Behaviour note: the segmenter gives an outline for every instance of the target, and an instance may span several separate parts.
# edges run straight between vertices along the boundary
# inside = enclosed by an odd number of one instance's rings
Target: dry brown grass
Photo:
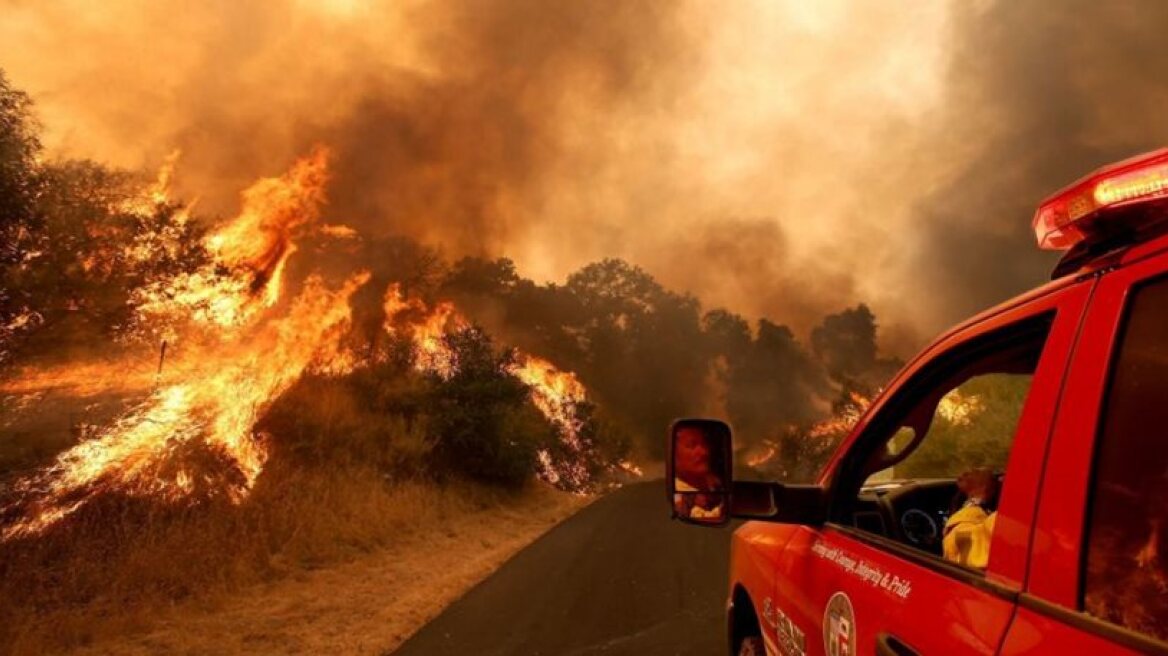
[[[551,490],[534,489],[486,509],[466,499],[450,499],[446,518],[415,528],[385,548],[340,565],[314,570],[299,570],[274,583],[257,585],[236,595],[185,603],[155,614],[153,628],[131,635],[95,642],[78,654],[144,655],[149,654],[383,654],[392,651],[420,627],[527,544],[586,503],[586,499]]]
[[[286,653],[292,651],[366,653],[390,648],[516,550],[585,501],[534,483],[516,491],[470,483],[434,469],[425,418],[414,411],[420,381],[390,370],[376,370],[349,378],[308,378],[289,391],[268,412],[260,429],[272,435],[273,455],[250,495],[239,506],[215,497],[176,506],[107,492],[42,535],[0,543],[0,654],[30,654],[91,650],[96,653]],[[0,430],[0,438],[21,436]]]
[[[504,548],[494,558],[516,544],[495,531],[518,528],[524,539],[580,502],[567,495],[533,487],[516,494],[464,483],[388,482],[373,469],[355,468],[269,471],[247,503],[166,510],[111,502],[109,507],[93,509],[50,535],[0,547],[0,653],[28,654],[70,650],[147,632],[161,620],[169,622],[208,607],[222,607],[235,595],[247,600],[259,586],[300,581],[323,568],[348,563],[360,572],[362,563],[416,563],[395,574],[400,590],[389,584],[383,604],[392,605],[393,597],[427,599],[413,587],[427,573],[429,553],[447,538],[481,524],[481,530],[471,531],[475,553],[489,543]],[[434,584],[449,593],[484,572],[474,566],[472,575],[459,575],[445,564],[439,568],[455,578]],[[227,642],[226,634],[199,635],[205,649]],[[287,650],[274,644],[264,647],[255,643],[238,647],[241,652]],[[428,617],[434,608],[424,605],[409,611],[417,618]],[[261,614],[279,604],[264,602],[252,609]],[[495,521],[509,516],[514,527]],[[270,626],[260,617],[255,626]]]

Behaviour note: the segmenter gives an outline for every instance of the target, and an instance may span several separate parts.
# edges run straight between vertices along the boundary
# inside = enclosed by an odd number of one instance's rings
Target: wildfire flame
[[[837,413],[830,417],[814,424],[808,433],[809,437],[819,439],[835,438],[847,434],[863,415],[871,403],[872,399],[852,390],[848,395],[848,399]]]
[[[262,180],[245,192],[241,214],[207,238],[213,262],[197,272],[148,285],[141,308],[145,321],[156,320],[174,327],[191,323],[208,323],[238,331],[247,339],[234,339],[228,330],[219,330],[209,342],[204,334],[172,367],[176,382],[159,387],[149,397],[91,438],[62,453],[50,467],[16,483],[17,501],[1,514],[20,514],[20,518],[3,529],[0,539],[35,534],[65,518],[104,492],[172,500],[184,498],[197,491],[225,495],[237,503],[252,488],[268,457],[265,438],[253,429],[263,412],[308,369],[333,367],[348,355],[341,345],[350,320],[349,297],[370,278],[367,273],[357,273],[333,290],[319,277],[311,275],[283,314],[273,311],[282,293],[282,270],[295,249],[293,238],[298,228],[316,220],[323,192],[326,153],[319,150],[298,162],[285,177]],[[198,456],[215,458],[225,466],[217,469],[189,466]]]
[[[327,179],[328,150],[320,148],[297,162],[285,177],[262,179],[244,192],[241,214],[207,237],[205,246],[213,261],[198,271],[148,285],[136,293],[134,301],[147,325],[167,325],[173,334],[175,321],[191,321],[221,329],[245,327],[260,312],[274,306],[280,298],[281,282],[287,262],[296,250],[295,239],[304,227],[317,221]]]
[[[573,373],[560,371],[551,363],[541,358],[519,353],[508,371],[530,388],[533,402],[546,418],[559,428],[562,446],[573,456],[560,463],[554,463],[550,453],[542,449],[538,454],[541,478],[554,484],[564,480],[574,487],[578,487],[588,482],[589,472],[579,456],[587,450],[580,437],[581,422],[576,413],[576,408],[586,400],[586,390]]]
[[[152,281],[131,295],[137,314],[134,334],[163,336],[172,354],[164,375],[153,380],[153,390],[133,408],[60,455],[50,466],[14,484],[14,501],[0,508],[0,540],[39,534],[107,492],[170,501],[219,495],[238,503],[248,495],[268,460],[268,438],[254,428],[266,410],[306,372],[347,373],[359,364],[346,344],[351,322],[350,297],[371,278],[367,272],[358,272],[331,289],[318,274],[308,276],[292,299],[285,302],[286,269],[299,237],[312,233],[335,239],[356,239],[356,233],[343,226],[318,224],[327,176],[328,152],[319,148],[294,164],[285,176],[260,180],[242,194],[241,213],[209,234],[203,245],[210,261],[193,271]],[[539,452],[540,476],[551,482],[565,482],[577,489],[590,481],[577,407],[586,401],[586,390],[574,375],[541,358],[517,352],[506,370],[530,388],[532,402],[559,430],[562,442],[556,454]],[[429,307],[419,299],[407,299],[396,284],[385,295],[386,330],[409,338],[417,350],[416,367],[449,379],[456,364],[444,336],[469,324],[449,302]],[[83,364],[45,372],[0,388],[5,393],[35,395],[47,387],[67,387],[77,392],[96,393],[110,387],[108,362],[99,377]],[[178,153],[167,160],[157,180],[121,210],[145,217],[170,204],[169,187]],[[155,241],[128,255],[146,257],[161,245]],[[121,378],[149,390],[139,374]],[[635,465],[622,463],[624,470],[636,473]],[[9,333],[21,325],[0,326]]]
[[[791,426],[787,428],[795,439],[808,441],[814,452],[833,447],[836,442],[848,434],[870,405],[872,399],[855,391],[850,391],[842,401],[835,404],[835,414],[804,427]],[[771,465],[776,458],[784,454],[784,439],[765,438],[758,444],[748,450],[742,457],[746,465],[755,468],[764,468]]]
[[[115,209],[122,212],[139,216],[151,216],[158,208],[171,202],[171,192],[172,180],[179,160],[181,156],[181,150],[176,149],[166,157],[153,182],[142,189],[140,193],[119,203]]]
[[[777,455],[778,449],[776,445],[768,442],[764,444],[763,450],[746,458],[746,464],[751,467],[757,467],[765,464],[772,460]]]
[[[586,389],[573,373],[561,370],[543,358],[516,351],[512,363],[506,367],[506,372],[514,376],[529,388],[533,404],[558,429],[562,447],[570,457],[557,460],[547,449],[537,452],[540,478],[554,484],[564,482],[577,489],[588,483],[590,475],[581,458],[587,448],[580,436],[582,423],[575,410],[588,399]],[[400,287],[395,284],[388,289],[383,306],[386,317],[385,328],[390,334],[409,337],[416,351],[415,367],[422,371],[431,372],[448,379],[455,371],[454,358],[443,337],[449,331],[467,327],[470,323],[448,302],[442,302],[429,309],[422,300],[415,298],[406,299]],[[632,475],[640,475],[639,469],[630,463],[621,468]]]
[[[10,377],[0,383],[0,395],[7,397],[37,396],[50,391],[61,391],[80,398],[92,397],[115,390],[136,389],[148,389],[156,380],[154,372],[146,368],[138,367],[128,371],[117,362],[112,360],[49,366],[26,366],[16,369]]]
[[[837,405],[837,413],[813,424],[800,438],[814,440],[820,444],[827,444],[848,434],[871,404],[871,398],[852,390],[842,404]],[[936,410],[937,415],[950,424],[957,426],[967,426],[985,407],[980,396],[963,393],[957,390],[952,390],[941,399]],[[747,454],[744,458],[746,464],[752,467],[760,467],[768,464],[780,454],[781,446],[770,440],[764,440],[754,452]]]
[[[421,371],[433,372],[446,380],[454,374],[453,356],[442,337],[449,331],[465,328],[468,324],[449,301],[441,303],[431,310],[421,299],[415,298],[406,299],[399,284],[394,283],[388,288],[383,305],[385,316],[385,330],[392,335],[404,335],[410,338],[416,351],[415,367]]]

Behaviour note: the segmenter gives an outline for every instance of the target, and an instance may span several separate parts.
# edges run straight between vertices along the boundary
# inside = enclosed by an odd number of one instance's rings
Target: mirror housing
[[[825,489],[816,485],[796,485],[768,482],[734,481],[732,485],[730,513],[733,518],[806,525],[821,525],[827,520],[827,502],[828,496]]]
[[[666,483],[673,518],[686,523],[710,527],[725,526],[732,518],[807,525],[821,525],[827,520],[828,495],[826,489],[816,485],[791,485],[775,482],[734,481],[732,477],[733,457],[731,428],[725,422],[712,419],[681,419],[672,423],[667,444]]]

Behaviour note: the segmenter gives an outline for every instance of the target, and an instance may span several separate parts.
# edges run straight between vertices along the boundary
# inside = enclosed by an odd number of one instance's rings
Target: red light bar
[[[1168,148],[1163,148],[1104,167],[1054,194],[1040,204],[1032,223],[1040,249],[1066,250],[1092,237],[1092,226],[1110,210],[1156,200],[1168,198]]]

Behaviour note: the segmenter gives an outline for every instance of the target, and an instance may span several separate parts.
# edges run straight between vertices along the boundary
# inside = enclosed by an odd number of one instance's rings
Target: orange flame
[[[188,320],[221,328],[246,326],[256,313],[276,305],[281,291],[281,280],[288,260],[296,250],[294,240],[302,227],[317,220],[327,178],[328,150],[320,148],[296,163],[286,176],[260,180],[243,193],[241,213],[207,238],[205,244],[213,263],[193,273],[149,285],[135,294],[134,301],[146,324],[164,324],[173,328],[176,321]]]
[[[181,150],[176,149],[165,158],[154,181],[148,185],[138,194],[120,202],[112,209],[122,212],[139,216],[151,216],[158,208],[171,202],[171,189],[173,177],[181,154]]]
[[[508,371],[530,388],[533,402],[545,417],[559,428],[562,445],[574,456],[584,453],[585,447],[580,438],[581,423],[575,412],[576,406],[586,400],[586,390],[573,373],[560,371],[550,362],[541,358],[519,353]],[[554,484],[564,480],[574,487],[579,487],[588,482],[589,473],[579,458],[571,458],[556,465],[548,452],[542,451],[537,454],[540,464],[540,477]]]
[[[17,484],[17,493],[35,493],[40,499],[32,504],[37,511],[32,517],[7,527],[2,538],[36,533],[71,513],[100,492],[115,491],[134,496],[152,496],[173,500],[194,492],[193,473],[182,467],[183,449],[195,443],[225,457],[239,475],[222,490],[237,502],[252,488],[268,456],[261,437],[251,429],[268,406],[317,360],[327,360],[340,352],[340,338],[349,319],[348,297],[369,278],[367,274],[357,274],[336,291],[327,290],[319,278],[310,278],[287,316],[267,323],[254,340],[264,348],[224,355],[183,372],[186,381],[163,387],[96,437],[65,451],[45,472]]]
[[[808,437],[820,439],[834,438],[846,435],[859,420],[871,403],[872,399],[852,390],[849,394],[848,399],[843,408],[831,417],[815,423],[808,433]]]
[[[564,482],[577,489],[588,483],[590,475],[581,458],[586,448],[580,436],[581,422],[576,413],[576,407],[587,400],[587,391],[573,373],[559,370],[553,363],[541,358],[516,351],[513,362],[505,370],[529,388],[533,405],[558,429],[562,448],[575,457],[556,459],[545,449],[537,454],[540,466],[539,477],[554,484]],[[415,368],[449,378],[455,371],[454,358],[443,338],[448,331],[467,327],[470,323],[448,302],[439,303],[431,311],[419,298],[406,299],[399,285],[393,284],[387,291],[383,307],[386,315],[385,329],[391,334],[408,336],[416,350]],[[637,470],[631,463],[626,470],[633,474]]]
[[[468,324],[456,311],[452,304],[447,302],[439,303],[431,312],[424,302],[416,298],[406,299],[399,284],[393,283],[387,290],[383,306],[386,318],[385,329],[391,335],[404,335],[411,339],[416,350],[415,366],[418,370],[432,372],[443,378],[450,378],[454,372],[453,356],[442,339],[448,330],[456,330],[464,327]]]
[[[0,540],[39,534],[105,493],[173,501],[209,495],[240,502],[252,489],[268,458],[267,438],[254,428],[266,409],[307,371],[337,374],[354,370],[358,359],[345,345],[351,322],[349,299],[371,276],[363,271],[331,290],[318,275],[309,276],[291,301],[282,301],[288,262],[297,250],[296,238],[309,233],[344,239],[353,236],[346,227],[317,226],[327,178],[327,150],[317,149],[281,177],[260,180],[243,193],[240,213],[206,237],[204,245],[211,261],[192,272],[153,281],[133,293],[139,332],[165,335],[172,354],[164,376],[145,386],[143,376],[123,375],[120,383],[154,390],[133,408],[60,455],[50,466],[14,483],[15,501],[0,509],[0,517],[17,518],[0,529]],[[536,356],[517,354],[507,371],[529,387],[534,405],[559,428],[562,442],[555,457],[547,451],[540,452],[541,476],[552,482],[565,481],[578,489],[589,477],[576,407],[587,399],[585,389],[575,376]],[[449,379],[456,365],[445,339],[447,332],[470,325],[449,302],[429,308],[420,299],[408,299],[395,284],[385,294],[386,330],[408,336],[417,349],[416,367]],[[109,375],[97,376],[83,364],[3,383],[2,392],[31,396],[62,385],[84,396],[110,387]],[[177,153],[137,204],[123,210],[150,213],[170,202],[168,189]],[[217,466],[202,465],[209,456]],[[159,246],[144,245],[144,254]]]
[[[47,366],[25,366],[17,368],[0,383],[0,394],[7,396],[33,395],[50,391],[63,391],[75,397],[91,397],[114,390],[137,389],[149,388],[155,381],[154,372],[147,367],[125,368],[124,363],[111,360],[99,360],[92,362]]]
[[[746,464],[751,467],[757,467],[765,464],[769,462],[777,455],[778,449],[774,444],[767,443],[762,451],[746,458]]]
[[[231,340],[225,330],[179,358],[170,377],[179,381],[167,384],[97,434],[62,453],[50,467],[16,483],[16,508],[23,517],[0,532],[0,540],[40,533],[106,491],[176,501],[201,490],[239,502],[253,486],[268,457],[264,436],[253,429],[263,412],[308,369],[335,369],[350,356],[341,345],[350,321],[349,297],[370,278],[368,273],[356,273],[336,289],[329,290],[321,278],[311,275],[283,314],[272,314],[281,294],[283,269],[294,251],[294,230],[316,219],[323,196],[325,153],[319,149],[282,178],[262,180],[244,193],[243,212],[207,240],[214,262],[198,272],[149,286],[143,316],[176,325],[204,322],[246,331],[246,340]],[[226,465],[226,475],[190,465],[193,452],[208,453]]]

